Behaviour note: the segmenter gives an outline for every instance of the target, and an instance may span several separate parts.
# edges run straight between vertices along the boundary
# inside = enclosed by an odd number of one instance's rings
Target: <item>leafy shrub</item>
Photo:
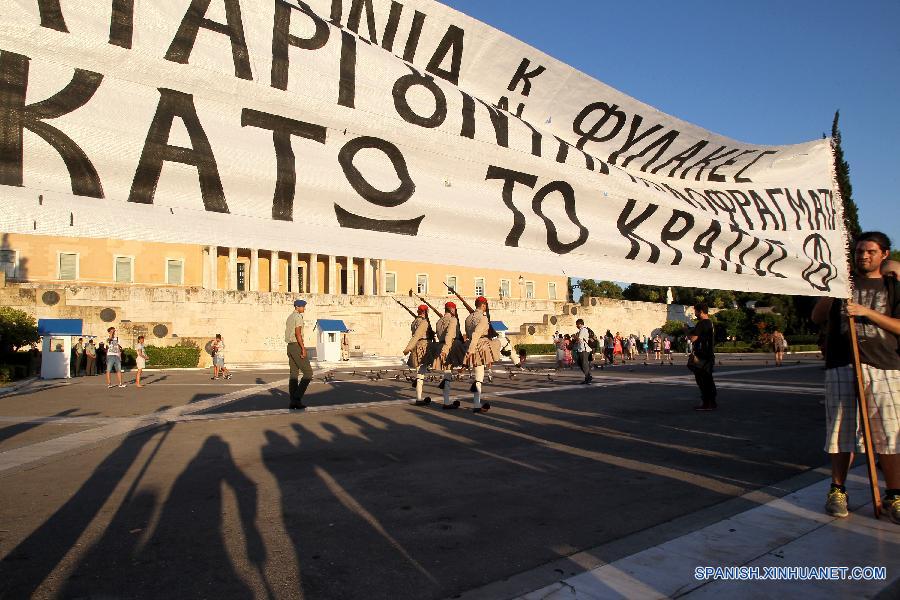
[[[148,357],[148,364],[152,367],[173,367],[190,368],[197,367],[199,361],[200,351],[200,347],[180,346],[164,347],[146,346],[145,351]]]
[[[527,355],[531,356],[536,355],[541,355],[556,354],[556,345],[552,344],[518,344],[514,346],[517,352],[522,349],[526,350]]]

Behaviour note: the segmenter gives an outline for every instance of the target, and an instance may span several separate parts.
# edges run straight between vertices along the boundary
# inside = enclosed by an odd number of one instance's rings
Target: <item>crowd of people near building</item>
[[[609,329],[603,336],[597,336],[593,330],[588,327],[588,342],[591,365],[619,365],[642,360],[646,365],[655,360],[661,364],[672,363],[675,338],[659,332],[652,337],[633,333],[624,335],[619,332],[613,333]],[[557,330],[553,336],[553,344],[556,348],[556,369],[576,368],[578,359],[576,350],[578,331],[571,333],[562,333]],[[692,342],[686,334],[682,339],[685,349],[685,356],[692,352]]]

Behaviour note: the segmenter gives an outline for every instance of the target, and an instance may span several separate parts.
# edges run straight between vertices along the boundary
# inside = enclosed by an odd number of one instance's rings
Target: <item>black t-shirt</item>
[[[714,356],[714,327],[711,320],[707,319],[700,319],[695,327],[690,331],[690,335],[695,335],[698,339],[693,342],[693,353],[702,358],[711,360]]]
[[[900,359],[897,336],[878,326],[867,318],[857,317],[856,322],[861,363],[870,365],[883,370],[900,370]],[[854,302],[895,318],[900,318],[900,285],[895,278],[857,278],[854,283]],[[851,364],[853,359],[850,342],[848,321],[844,313],[844,301],[834,301],[829,315],[828,342],[826,356],[826,368],[833,368]],[[893,287],[893,293],[889,293],[888,285]]]

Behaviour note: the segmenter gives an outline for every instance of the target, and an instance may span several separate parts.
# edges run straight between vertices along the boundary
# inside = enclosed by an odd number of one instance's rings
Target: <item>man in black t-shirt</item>
[[[852,349],[849,334],[848,315],[855,319],[858,337],[859,352],[871,428],[872,443],[886,480],[885,510],[895,522],[900,523],[900,404],[900,354],[897,349],[900,332],[900,286],[895,277],[884,277],[880,270],[890,251],[890,240],[881,232],[867,232],[859,236],[854,247],[854,286],[852,302],[821,297],[813,310],[812,321],[826,327],[827,335],[826,355],[826,452],[831,456],[832,482],[826,502],[826,511],[833,516],[848,517],[845,481],[855,451],[863,451],[861,429],[857,421],[856,391]]]
[[[713,411],[717,409],[717,404],[716,400],[717,392],[713,376],[714,363],[715,359],[714,352],[714,328],[712,322],[709,318],[709,309],[707,303],[699,303],[694,306],[695,315],[698,321],[695,327],[687,330],[687,336],[692,344],[692,353],[696,358],[691,368],[701,393],[701,405],[694,407],[698,411]]]

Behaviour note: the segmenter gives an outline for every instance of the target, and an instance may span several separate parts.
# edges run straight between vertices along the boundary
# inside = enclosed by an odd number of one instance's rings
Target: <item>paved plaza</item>
[[[812,356],[797,357],[776,370],[767,356],[725,356],[717,372],[720,411],[694,413],[699,393],[680,356],[675,365],[628,364],[595,371],[593,385],[580,385],[579,371],[554,372],[538,361],[525,373],[497,366],[484,394],[494,407],[488,414],[472,414],[466,376],[452,386],[464,409],[443,412],[435,380],[425,385],[435,401],[430,407],[409,406],[413,391],[402,368],[388,365],[343,367],[327,382],[319,371],[306,396],[307,412],[288,412],[287,369],[278,367],[237,369],[231,381],[211,381],[206,370],[151,371],[145,374],[146,387],[107,388],[102,377],[31,383],[0,397],[0,598],[181,598],[430,599],[731,597],[890,598],[900,595],[900,526],[873,518],[864,469],[856,468],[850,481],[851,517],[837,520],[822,513],[828,477],[823,450],[823,364]],[[885,567],[879,580],[744,581],[697,577],[698,567],[771,567]]]

